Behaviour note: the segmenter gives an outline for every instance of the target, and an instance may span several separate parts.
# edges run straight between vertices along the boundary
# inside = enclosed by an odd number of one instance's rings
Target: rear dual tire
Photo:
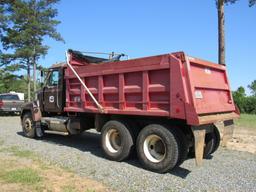
[[[137,155],[143,167],[149,170],[156,172],[163,173],[179,165],[186,159],[188,151],[188,147],[185,136],[182,131],[177,128],[169,128],[162,125],[156,124],[151,124],[143,128],[138,135],[137,140],[136,139],[136,132],[130,127],[124,123],[120,121],[112,121],[114,120],[108,122],[103,126],[101,139],[102,147],[106,157],[111,160],[122,161],[128,158],[130,154],[134,151],[135,141],[136,143]]]
[[[133,150],[135,142],[131,132],[128,126],[122,122],[113,120],[111,120],[104,125],[102,129],[101,142],[103,151],[104,151],[106,157],[111,160],[118,161],[122,161],[128,158],[131,153]]]
[[[142,129],[137,138],[136,149],[137,147],[137,154],[140,161],[143,166],[147,169],[156,172],[163,173],[173,168],[181,161],[183,161],[183,155],[181,158],[181,152],[183,149],[180,144],[181,142],[177,132],[173,129],[169,129],[164,126],[156,124],[151,124]]]
[[[204,154],[204,158],[207,158],[217,150],[220,144],[220,134],[217,128],[213,124],[213,131],[211,133],[207,133],[206,135],[205,142]]]
[[[210,158],[211,154],[212,154],[219,148],[220,142],[220,134],[216,126],[214,125],[210,125],[214,127],[213,128],[212,132],[206,133],[205,137],[205,141],[204,148],[203,158],[208,159],[206,158]],[[195,156],[195,151],[194,146],[190,148],[189,155],[190,158],[194,158]]]

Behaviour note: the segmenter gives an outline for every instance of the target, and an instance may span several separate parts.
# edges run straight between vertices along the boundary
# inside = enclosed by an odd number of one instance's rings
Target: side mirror
[[[41,79],[42,78],[44,77],[44,73],[42,69],[40,72]]]
[[[40,87],[42,88],[44,84],[45,73],[44,70],[41,69],[40,72]]]

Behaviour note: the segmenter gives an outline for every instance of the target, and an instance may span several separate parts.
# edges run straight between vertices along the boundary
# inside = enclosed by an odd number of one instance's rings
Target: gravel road
[[[221,148],[213,155],[212,159],[205,160],[202,167],[196,167],[193,159],[186,160],[180,167],[175,170],[165,174],[158,174],[142,169],[138,161],[134,158],[124,162],[116,162],[110,161],[104,158],[103,153],[100,147],[100,135],[92,131],[86,132],[82,135],[73,137],[54,135],[48,135],[42,140],[37,140],[26,138],[22,135],[19,117],[0,117],[0,139],[7,146],[18,146],[24,149],[33,151],[39,155],[43,160],[69,168],[78,174],[87,177],[100,181],[116,191],[194,191],[256,191],[256,155],[244,152],[233,151]]]

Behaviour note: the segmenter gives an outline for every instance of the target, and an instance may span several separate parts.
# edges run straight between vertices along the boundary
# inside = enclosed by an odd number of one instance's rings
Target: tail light
[[[4,107],[3,106],[3,102],[4,101],[0,100],[0,108]]]

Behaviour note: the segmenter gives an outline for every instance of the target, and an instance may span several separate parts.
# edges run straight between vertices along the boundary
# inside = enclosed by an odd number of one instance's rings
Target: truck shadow
[[[18,113],[4,113],[0,112],[0,117],[7,117],[16,116],[20,116],[20,114]]]
[[[106,159],[103,152],[101,148],[100,134],[99,133],[89,132],[85,132],[81,135],[67,136],[51,134],[45,134],[45,136],[40,140],[47,143],[51,143],[59,145],[64,146],[75,148],[83,152],[89,152],[94,155],[101,158]],[[177,167],[165,174],[171,174],[178,177],[185,179],[191,171],[181,167]],[[129,159],[125,160],[125,162],[133,166],[143,169],[137,158],[135,153],[134,152]],[[24,136],[22,132],[17,132],[18,135],[23,136]]]

